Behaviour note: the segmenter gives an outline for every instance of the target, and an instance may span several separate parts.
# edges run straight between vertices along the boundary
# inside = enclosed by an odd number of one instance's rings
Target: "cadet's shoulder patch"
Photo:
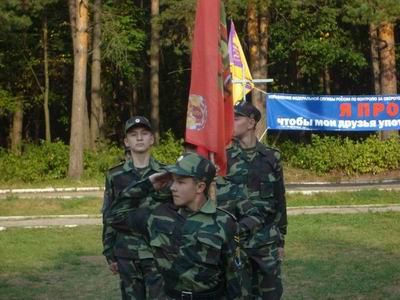
[[[226,214],[227,214],[236,222],[238,221],[235,215],[230,212],[227,210],[223,208],[219,207],[217,207],[217,211],[218,210]]]

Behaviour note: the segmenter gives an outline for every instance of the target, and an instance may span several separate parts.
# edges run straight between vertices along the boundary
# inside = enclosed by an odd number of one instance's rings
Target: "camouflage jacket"
[[[285,191],[281,159],[281,155],[278,150],[267,147],[257,141],[256,148],[249,150],[245,150],[241,148],[239,142],[233,141],[231,145],[227,150],[228,164],[228,173],[226,177],[227,180],[240,188],[240,190],[246,194],[246,198],[250,200],[254,205],[258,207],[265,217],[266,228],[257,232],[251,239],[247,247],[256,247],[266,242],[277,241],[281,247],[284,243],[284,236],[287,231],[287,220]]]
[[[238,230],[238,224],[231,214],[217,208],[209,199],[198,212],[193,212],[185,208],[179,208],[170,203],[163,204],[154,209],[142,209],[129,213],[128,218],[124,220],[120,219],[113,224],[118,228],[124,227],[147,236],[158,268],[163,275],[167,288],[182,291],[202,292],[210,290],[222,285],[228,299],[240,299],[240,286],[241,278],[235,260],[235,253],[236,247],[234,236]],[[110,219],[112,224],[114,219]]]
[[[139,248],[145,249],[146,245],[144,239],[139,236],[134,236],[128,235],[123,232],[119,232],[107,224],[106,219],[106,215],[110,213],[112,206],[119,202],[124,190],[131,185],[157,172],[159,172],[162,165],[151,156],[150,162],[148,167],[142,170],[139,170],[134,167],[132,160],[128,160],[108,170],[106,177],[104,199],[102,213],[103,211],[103,233],[102,237],[103,245],[103,252],[108,262],[116,261],[115,257],[137,258]],[[143,194],[141,197],[142,206],[152,206],[152,194]],[[122,202],[123,206],[128,207],[127,203]]]
[[[246,193],[241,189],[239,185],[236,185],[227,180],[223,177],[217,177],[216,183],[217,191],[217,206],[222,209],[227,211],[235,216],[239,223],[241,235],[241,238],[246,240],[249,235],[253,235],[265,225],[265,218],[263,212],[248,199]]]

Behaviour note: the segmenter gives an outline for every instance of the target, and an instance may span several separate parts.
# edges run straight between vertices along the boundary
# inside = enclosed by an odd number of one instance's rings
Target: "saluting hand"
[[[118,266],[117,262],[113,262],[109,264],[109,268],[113,275],[119,274],[118,273]]]
[[[149,179],[151,183],[152,183],[155,190],[160,190],[170,185],[172,181],[172,177],[171,173],[165,172],[159,172],[161,173],[156,173],[149,176]]]
[[[283,261],[283,260],[285,256],[285,251],[283,247],[278,247],[278,259],[279,261]]]

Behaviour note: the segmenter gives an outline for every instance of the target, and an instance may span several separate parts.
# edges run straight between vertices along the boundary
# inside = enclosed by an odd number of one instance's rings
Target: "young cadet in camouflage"
[[[216,208],[215,204],[206,196],[209,186],[215,175],[215,167],[211,162],[194,153],[186,153],[178,159],[177,164],[166,167],[167,173],[155,174],[131,187],[129,191],[131,200],[149,191],[162,188],[170,182],[172,177],[173,182],[171,188],[174,203],[165,203],[152,210],[147,208],[130,212],[127,218],[121,218],[120,214],[112,214],[106,219],[117,228],[128,228],[135,232],[140,232],[148,236],[157,265],[165,280],[165,291],[169,299],[241,299],[241,277],[236,258],[238,244],[235,238],[239,231],[239,225],[233,215],[226,211]]]
[[[150,149],[154,141],[149,121],[145,117],[137,116],[129,119],[125,125],[125,145],[129,151],[128,160],[108,170],[106,177],[106,183],[103,210],[103,236],[104,254],[109,264],[110,270],[115,274],[119,274],[122,299],[158,299],[163,291],[163,282],[162,277],[155,266],[150,248],[142,236],[127,234],[123,232],[119,232],[106,224],[105,219],[105,215],[109,212],[112,205],[119,201],[119,198],[123,190],[129,185],[160,171],[162,165],[153,158],[150,154]],[[151,194],[146,194],[142,196],[142,205],[146,206],[150,205]]]
[[[228,162],[228,172],[226,179],[237,186],[246,193],[248,199],[264,213],[266,226],[249,238],[243,245],[245,252],[249,258],[244,269],[249,275],[243,278],[251,278],[251,293],[253,298],[260,299],[280,299],[283,291],[281,277],[280,262],[284,255],[284,235],[286,234],[287,222],[285,192],[280,152],[275,149],[267,147],[257,141],[255,133],[255,127],[261,116],[260,112],[250,102],[240,101],[235,107],[234,135],[236,139],[227,150]],[[244,282],[244,288],[249,290],[250,282]]]

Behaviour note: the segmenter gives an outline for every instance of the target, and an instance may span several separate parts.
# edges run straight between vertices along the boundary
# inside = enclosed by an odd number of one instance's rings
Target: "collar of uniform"
[[[132,171],[130,170],[134,169],[134,167],[132,159],[127,159],[129,160],[126,160],[123,166],[123,169],[126,171]]]
[[[160,163],[152,156],[150,158],[149,165],[151,169],[155,171],[160,172],[162,171],[161,168],[162,167]]]
[[[241,154],[245,149],[242,148],[238,140],[233,140],[232,145],[232,149],[233,149],[230,156],[235,157]],[[258,141],[257,140],[255,148],[256,150],[256,151],[265,156],[266,155],[267,155],[266,149],[264,145]]]
[[[216,213],[216,206],[214,202],[209,199],[207,199],[207,200],[199,210],[200,211],[192,211],[185,207],[179,207],[178,209],[178,213],[182,215],[187,217],[195,215],[199,213],[209,214],[213,214]]]
[[[150,169],[155,171],[159,172],[161,171],[161,167],[160,163],[151,156],[149,162]],[[130,170],[135,169],[132,158],[131,160],[130,158],[129,160],[125,161],[123,168],[127,171],[132,171]]]
[[[231,144],[230,147],[231,152],[231,156],[234,157],[238,156],[242,152],[242,148],[241,148],[238,140],[237,139],[233,139]]]
[[[207,199],[206,203],[201,207],[199,211],[206,214],[214,214],[216,211],[216,205],[214,201],[211,201],[211,199]]]

